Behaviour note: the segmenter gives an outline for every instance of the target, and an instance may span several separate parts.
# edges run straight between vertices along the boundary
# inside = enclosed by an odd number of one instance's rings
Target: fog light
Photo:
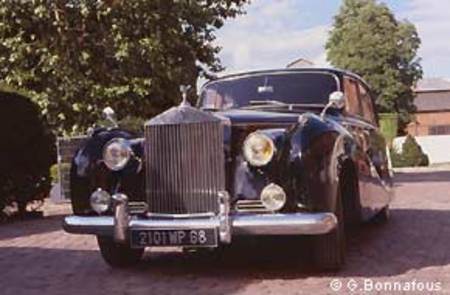
[[[111,203],[111,197],[109,193],[105,191],[100,188],[99,187],[96,191],[91,194],[90,199],[90,204],[93,210],[99,214],[106,212],[109,208]]]
[[[273,211],[277,211],[281,209],[282,209],[286,202],[286,195],[283,189],[279,186],[275,184],[272,183],[265,187],[261,193],[260,198],[262,203],[268,210]]]

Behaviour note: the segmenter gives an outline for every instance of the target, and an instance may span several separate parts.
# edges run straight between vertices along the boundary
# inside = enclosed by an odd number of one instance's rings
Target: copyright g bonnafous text
[[[431,281],[419,280],[415,279],[408,281],[386,281],[370,279],[361,279],[357,280],[353,279],[332,279],[329,285],[331,290],[336,292],[340,291],[361,292],[422,292],[430,293],[433,292],[438,292],[442,291],[442,283],[438,281]]]

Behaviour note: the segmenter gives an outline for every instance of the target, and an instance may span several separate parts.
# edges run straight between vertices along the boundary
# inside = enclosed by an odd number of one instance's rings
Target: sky
[[[246,8],[247,14],[227,22],[217,33],[217,44],[223,48],[220,55],[223,64],[226,68],[225,73],[258,69],[283,68],[292,61],[298,58],[305,58],[319,65],[327,65],[324,47],[328,34],[333,22],[333,17],[338,11],[341,4],[341,0],[254,0]],[[450,79],[450,0],[383,0],[390,7],[398,19],[402,20],[406,19],[415,24],[422,40],[422,45],[419,51],[419,55],[422,59],[425,77],[440,77]]]

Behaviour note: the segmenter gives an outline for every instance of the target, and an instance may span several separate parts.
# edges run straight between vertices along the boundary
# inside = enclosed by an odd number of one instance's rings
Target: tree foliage
[[[101,109],[106,106],[112,106],[120,116],[150,117],[180,100],[179,84],[190,84],[194,86],[198,76],[204,74],[195,64],[201,62],[210,72],[222,69],[217,54],[220,49],[214,42],[214,31],[223,25],[224,20],[242,13],[242,7],[249,0],[151,0],[31,0],[27,1],[0,1],[0,8],[0,78],[8,84],[29,91],[48,117],[50,124],[59,128],[59,131],[74,132],[81,131],[97,120]]]
[[[40,113],[39,107],[29,99],[21,95],[0,91],[0,132],[2,139],[0,146],[0,215],[4,206],[15,202],[19,205],[19,209],[24,209],[26,204],[33,200],[40,200],[46,197],[50,188],[50,182],[49,169],[52,163],[56,162],[56,153],[54,143],[55,139],[47,125],[45,120]]]
[[[421,42],[414,24],[407,21],[398,21],[388,7],[375,0],[345,0],[338,14],[335,18],[334,25],[326,45],[328,59],[334,66],[350,70],[360,75],[372,86],[374,93],[378,98],[376,102],[378,110],[382,112],[398,112],[402,128],[410,119],[411,114],[415,109],[413,102],[414,98],[413,87],[422,76],[422,70],[417,53]]]

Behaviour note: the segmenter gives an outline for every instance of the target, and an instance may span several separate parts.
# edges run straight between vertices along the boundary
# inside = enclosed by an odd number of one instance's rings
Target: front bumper
[[[227,194],[220,199],[220,214],[212,216],[184,216],[180,218],[159,217],[150,215],[145,217],[129,216],[127,208],[127,199],[123,194],[114,200],[114,216],[69,216],[64,219],[63,227],[66,232],[77,234],[87,234],[111,236],[118,242],[125,242],[129,236],[130,231],[136,229],[143,230],[178,230],[201,229],[218,229],[220,243],[230,243],[233,235],[315,235],[326,234],[335,228],[337,224],[337,217],[332,213],[292,213],[284,214],[278,213],[254,214],[230,213]]]
[[[337,221],[335,215],[331,213],[294,213],[290,214],[259,214],[231,215],[231,235],[316,235],[328,233],[336,226]],[[177,219],[155,218],[140,218],[134,217],[129,220],[126,231],[137,229],[156,229],[160,230],[167,229],[189,229],[220,228],[220,221],[218,217],[202,218],[187,218]],[[66,232],[77,234],[89,234],[114,236],[114,230],[115,226],[114,217],[110,216],[87,217],[79,216],[69,216],[64,219],[63,227]],[[221,242],[226,242],[222,238]]]

